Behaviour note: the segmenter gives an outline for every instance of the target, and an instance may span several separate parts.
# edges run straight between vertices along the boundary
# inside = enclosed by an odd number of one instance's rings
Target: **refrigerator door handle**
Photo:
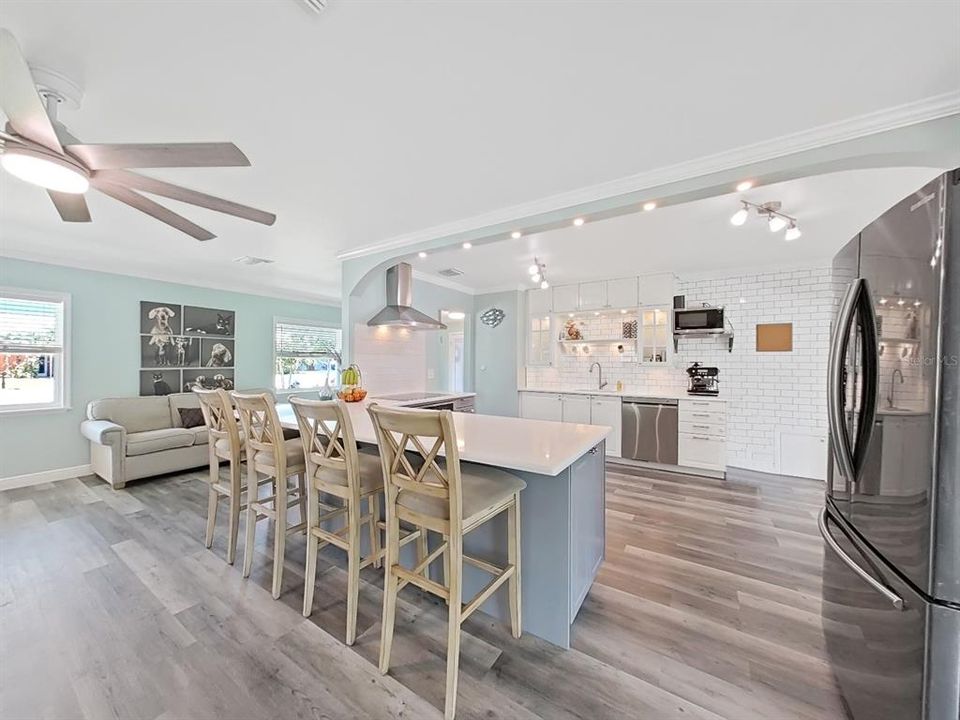
[[[848,482],[853,483],[856,479],[853,457],[845,424],[843,403],[844,387],[844,363],[848,345],[849,334],[855,317],[857,302],[863,280],[859,278],[851,282],[841,304],[829,352],[827,400],[828,408],[828,423],[831,441],[841,473]]]
[[[856,574],[869,585],[888,600],[896,610],[904,610],[904,600],[898,595],[873,577],[859,565],[848,555],[843,550],[831,535],[827,524],[828,520],[827,509],[823,507],[818,517],[818,525],[820,533],[827,544],[840,559]]]
[[[875,427],[879,389],[879,339],[877,331],[877,324],[873,298],[868,281],[863,277],[859,282],[859,292],[857,300],[857,309],[863,334],[863,355],[862,360],[863,376],[861,406],[861,415],[854,447],[851,456],[854,475],[851,480],[855,482],[859,479],[863,471]]]

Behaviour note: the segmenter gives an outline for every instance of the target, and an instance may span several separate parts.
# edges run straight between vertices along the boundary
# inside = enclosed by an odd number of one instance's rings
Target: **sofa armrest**
[[[126,430],[120,425],[106,420],[84,420],[81,424],[81,433],[88,439],[96,444],[113,446],[118,445],[122,446],[125,439]]]

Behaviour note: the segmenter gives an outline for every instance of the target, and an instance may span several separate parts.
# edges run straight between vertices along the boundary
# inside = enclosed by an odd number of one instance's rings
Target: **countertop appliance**
[[[674,327],[673,331],[675,335],[708,335],[723,334],[725,330],[723,307],[702,306],[679,309],[674,309],[673,313],[674,321]]]
[[[455,393],[435,392],[427,392],[412,392],[378,396],[372,400],[387,400],[402,403],[404,407],[410,408],[450,410],[457,412],[475,412],[474,396],[464,397],[456,397]]]
[[[702,366],[699,362],[695,362],[685,371],[688,375],[688,394],[694,395],[717,396],[719,393],[719,371],[717,367],[712,367]]]
[[[826,648],[837,681],[852,720],[956,720],[960,715],[960,369],[960,171],[954,169],[904,199],[858,234],[834,259],[833,278],[846,280],[833,322],[828,375],[828,410],[831,448],[825,507],[818,520],[825,543],[822,610]],[[881,400],[881,385],[899,369],[906,381],[898,397],[909,398],[910,408],[886,407]],[[907,312],[919,315],[916,338],[895,329],[908,327]],[[898,412],[915,420],[891,422]]]
[[[672,465],[678,464],[678,401],[674,399],[661,399],[637,397],[623,397],[621,407],[622,430],[621,457],[628,459]]]

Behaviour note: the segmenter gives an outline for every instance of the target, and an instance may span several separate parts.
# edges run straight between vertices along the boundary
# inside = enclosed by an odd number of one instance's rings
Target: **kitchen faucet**
[[[895,408],[894,399],[894,381],[899,374],[900,380],[900,384],[904,384],[904,378],[902,372],[899,368],[895,368],[891,374],[890,389],[887,399],[888,408]]]
[[[602,367],[599,362],[594,362],[590,367],[589,371],[592,375],[594,365],[598,368],[599,373],[598,382],[598,390],[602,390],[608,383],[603,380],[602,371]]]

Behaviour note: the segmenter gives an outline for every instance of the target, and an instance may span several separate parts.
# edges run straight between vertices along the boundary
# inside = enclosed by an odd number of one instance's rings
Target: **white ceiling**
[[[323,15],[312,15],[294,0],[263,2],[44,2],[4,0],[0,21],[17,35],[29,62],[69,75],[86,91],[81,109],[61,114],[70,131],[87,142],[234,140],[252,161],[253,168],[150,171],[157,176],[278,213],[277,224],[269,228],[169,202],[220,236],[203,245],[96,193],[90,197],[92,225],[63,225],[42,191],[0,174],[0,237],[3,253],[220,286],[310,296],[339,295],[337,251],[376,243],[406,233],[957,90],[960,85],[960,40],[956,1],[843,3],[756,2],[498,2],[463,0],[454,3],[332,0]],[[240,254],[276,259],[273,266],[239,267],[229,261]]]
[[[554,285],[584,280],[669,271],[685,275],[742,268],[792,267],[830,261],[836,252],[860,230],[894,204],[939,174],[931,168],[887,168],[840,172],[800,179],[677,205],[524,236],[518,240],[506,239],[465,249],[458,247],[431,253],[425,260],[413,255],[407,259],[423,278],[438,278],[437,271],[452,267],[465,271],[453,281],[472,292],[533,287],[527,272],[535,257],[545,264],[548,281]],[[799,219],[802,237],[786,243],[783,232],[771,233],[765,221],[753,213],[742,227],[733,226],[728,219],[740,206],[739,197],[758,204],[775,200],[782,202],[782,212]]]

